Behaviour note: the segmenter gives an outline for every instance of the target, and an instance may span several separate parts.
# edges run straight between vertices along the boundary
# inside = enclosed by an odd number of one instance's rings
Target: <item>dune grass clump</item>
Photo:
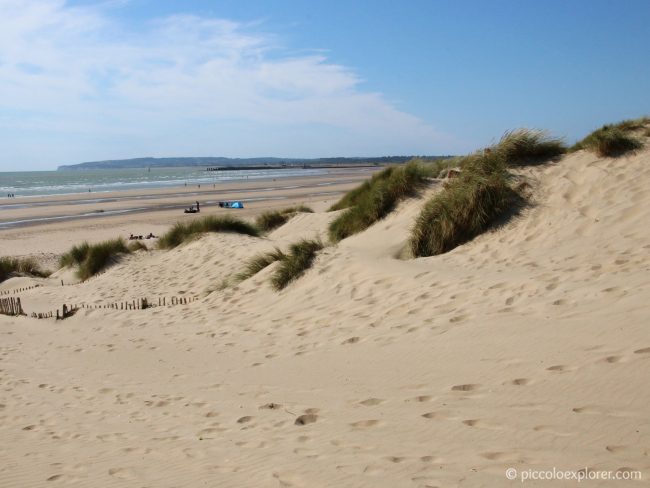
[[[248,222],[229,216],[208,216],[187,222],[177,222],[168,232],[161,236],[158,242],[158,246],[162,249],[171,249],[201,234],[212,232],[223,232],[238,233],[253,236],[258,236],[260,232],[258,228]]]
[[[80,265],[76,275],[82,280],[86,280],[104,269],[117,259],[121,255],[131,253],[123,239],[117,238],[118,239],[109,240],[90,245],[84,242],[81,246],[72,249],[69,253],[75,254],[75,260],[71,263]],[[85,254],[81,262],[77,263],[76,259],[81,258],[80,252],[85,250]],[[69,258],[64,259],[63,256],[61,262],[68,261]]]
[[[313,213],[312,209],[303,205],[298,205],[300,206],[291,207],[280,210],[264,212],[256,218],[255,224],[261,231],[268,232],[285,224],[293,216],[298,213]]]
[[[289,213],[314,213],[313,209],[303,204],[299,204],[301,205],[294,206],[283,210],[284,212]]]
[[[59,260],[59,265],[62,267],[69,267],[75,265],[80,265],[86,258],[88,254],[90,246],[88,242],[84,241],[84,242],[78,245],[73,246],[70,250],[62,255]]]
[[[499,142],[493,149],[501,152],[506,163],[510,166],[522,166],[542,163],[558,157],[566,152],[567,148],[561,139],[551,137],[543,131],[528,129],[519,129],[506,132]]]
[[[427,178],[433,176],[433,167],[415,161],[399,167],[389,167],[374,176],[369,180],[347,194],[330,209],[347,209],[329,225],[329,235],[332,242],[337,242],[349,236],[362,231],[384,217],[394,209],[401,200],[413,195],[426,184]]]
[[[390,177],[396,168],[395,166],[390,166],[379,172],[374,174],[370,179],[363,182],[362,184],[346,193],[340,200],[329,208],[329,211],[335,211],[345,209],[356,205],[359,201],[363,200],[372,189],[373,188],[379,185]]]
[[[286,258],[286,256],[280,249],[276,248],[272,251],[260,254],[250,259],[244,266],[244,270],[241,272],[235,275],[235,280],[239,282],[243,281],[253,276],[275,262]]]
[[[0,257],[0,282],[3,282],[13,276],[26,275],[36,277],[46,277],[51,274],[41,269],[35,259],[31,258]]]
[[[135,252],[141,250],[148,251],[148,247],[142,242],[138,240],[134,240],[128,244],[128,248],[130,252]]]
[[[466,162],[460,175],[448,181],[445,188],[426,202],[413,227],[409,241],[410,249],[414,258],[442,254],[472,239],[484,231],[496,220],[512,207],[517,198],[516,192],[511,188],[510,179],[504,154],[497,149],[473,154]]]
[[[632,133],[641,129],[650,124],[650,118],[644,116],[643,118],[626,120],[615,124],[609,124],[605,125],[593,132],[583,139],[575,144],[571,149],[573,151],[584,149],[590,150],[602,157],[617,157],[639,149],[643,146],[642,142]]]
[[[84,281],[105,268],[120,255],[125,254],[129,254],[131,251],[122,238],[117,239],[109,240],[92,245],[87,242],[74,246],[67,252],[62,255],[59,262],[62,267],[79,266],[77,276]]]
[[[272,275],[271,282],[272,287],[278,291],[284,288],[289,284],[304,274],[312,265],[318,251],[323,248],[323,244],[318,240],[308,240],[304,239],[291,245],[288,252],[279,260],[279,265]]]

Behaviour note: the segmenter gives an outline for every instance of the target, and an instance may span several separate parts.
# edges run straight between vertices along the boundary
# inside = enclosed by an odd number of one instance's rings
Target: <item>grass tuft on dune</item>
[[[139,240],[134,240],[128,244],[128,248],[130,252],[135,252],[141,250],[148,251],[148,248],[144,243]]]
[[[650,124],[650,118],[646,117],[641,118],[625,120],[616,124],[606,124],[575,144],[570,150],[573,151],[584,149],[590,150],[602,157],[618,157],[641,148],[644,144],[632,133],[643,128]]]
[[[21,276],[46,277],[51,273],[49,273],[41,269],[35,259],[31,258],[0,257],[0,283],[14,276]]]
[[[337,242],[349,236],[364,230],[391,212],[401,200],[413,195],[426,184],[428,178],[433,175],[433,166],[426,165],[416,161],[412,161],[403,166],[395,166],[389,167],[378,173],[358,187],[349,192],[329,210],[347,209],[329,225],[329,237],[333,242]]]
[[[81,280],[85,280],[93,276],[104,269],[117,259],[122,255],[131,253],[131,251],[123,239],[120,238],[92,244],[85,242],[79,245],[73,246],[70,251],[61,256],[60,261],[61,266],[66,266],[79,265],[77,275]]]
[[[255,224],[262,232],[268,232],[283,225],[292,217],[298,213],[313,213],[312,209],[303,205],[291,207],[280,210],[264,212],[256,218]]]
[[[291,245],[288,253],[284,254],[281,259],[271,278],[271,284],[274,289],[279,291],[283,289],[306,272],[312,265],[318,251],[323,248],[323,244],[318,240],[308,240],[304,239]]]
[[[260,254],[259,254],[250,259],[244,266],[244,270],[235,275],[235,280],[241,282],[253,276],[275,262],[284,259],[286,256],[280,249],[276,248],[272,251]]]
[[[496,145],[481,151],[456,159],[455,162],[462,170],[458,176],[447,181],[444,188],[425,203],[413,226],[409,240],[409,246],[413,257],[433,256],[447,252],[481,234],[509,211],[514,209],[523,199],[518,189],[513,188],[508,168],[543,163],[558,157],[566,152],[566,148],[561,140],[550,137],[542,131],[527,129],[519,129],[506,133]]]
[[[510,185],[507,167],[501,154],[495,151],[476,156],[463,167],[463,171],[459,176],[448,181],[445,188],[427,201],[417,218],[411,233],[409,242],[411,251],[414,257],[430,256],[445,253],[477,236],[484,231],[511,206],[515,198],[515,193]]]
[[[159,248],[164,249],[171,249],[201,234],[212,232],[225,232],[238,233],[253,236],[259,236],[260,232],[257,227],[245,221],[229,216],[207,216],[187,222],[178,222],[166,233],[160,237],[158,244]]]
[[[85,259],[89,251],[90,246],[88,242],[84,241],[84,242],[78,245],[74,245],[70,250],[62,255],[59,260],[59,265],[62,267],[68,267],[76,265],[79,266]]]
[[[522,166],[543,163],[558,157],[567,152],[567,148],[561,139],[552,137],[543,131],[531,129],[517,129],[512,131],[506,132],[494,149],[502,153],[505,162],[510,166]]]

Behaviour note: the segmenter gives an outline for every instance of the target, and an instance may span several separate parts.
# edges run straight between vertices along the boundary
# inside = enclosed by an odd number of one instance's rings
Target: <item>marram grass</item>
[[[331,207],[331,211],[346,208],[329,226],[329,237],[332,242],[337,242],[349,236],[364,230],[390,213],[401,200],[413,195],[426,184],[427,178],[433,176],[434,167],[417,162],[410,162],[405,165],[389,167],[378,173],[358,187],[347,193],[341,200]]]
[[[303,205],[298,205],[300,206],[291,207],[280,210],[268,211],[261,214],[256,218],[255,224],[262,232],[268,232],[285,224],[293,216],[298,213],[313,213],[312,209]]]
[[[412,255],[418,257],[442,254],[472,239],[484,231],[500,216],[511,207],[514,199],[513,191],[510,186],[506,167],[501,156],[496,153],[488,153],[465,166],[461,174],[447,183],[446,187],[427,201],[417,218],[411,232],[409,243]]]
[[[517,130],[506,132],[494,149],[502,154],[504,160],[508,166],[519,166],[543,163],[558,157],[567,152],[567,149],[562,140],[550,136],[543,131],[528,129],[517,129]]]
[[[567,151],[561,140],[549,137],[544,132],[527,129],[520,129],[506,133],[496,145],[455,160],[462,170],[458,176],[447,181],[444,188],[425,203],[413,226],[409,240],[409,246],[413,257],[431,256],[445,253],[483,233],[499,219],[518,206],[523,198],[511,184],[511,177],[508,171],[509,167],[543,163],[556,158]]]
[[[308,240],[304,239],[291,245],[288,253],[285,253],[274,271],[271,278],[271,284],[274,289],[279,291],[304,274],[312,265],[318,251],[323,248],[323,244],[318,240]]]
[[[625,120],[616,124],[607,124],[596,130],[574,145],[571,149],[573,151],[584,149],[592,151],[602,157],[618,157],[641,148],[644,145],[634,133],[650,124],[650,118],[646,117],[636,119]]]
[[[39,277],[45,277],[50,276],[48,272],[42,270],[34,258],[29,258],[0,257],[0,282],[3,282],[13,276],[25,275]]]
[[[158,244],[159,248],[164,249],[171,249],[201,234],[212,232],[225,232],[238,233],[253,236],[257,236],[261,233],[257,227],[245,221],[229,216],[207,216],[187,222],[177,222],[170,230],[160,237]]]
[[[129,243],[128,246],[129,251],[132,252],[140,251],[141,250],[148,251],[148,247],[142,242],[139,240],[134,240]]]
[[[256,255],[248,261],[246,263],[243,270],[234,277],[237,282],[243,281],[253,276],[275,262],[284,259],[286,255],[279,249],[275,248],[274,250]]]
[[[77,275],[80,279],[85,280],[93,276],[104,269],[113,262],[121,255],[130,253],[131,251],[127,246],[123,239],[120,238],[97,243],[92,245],[85,242],[80,245],[73,246],[70,251],[66,252],[60,259],[61,266],[66,266],[79,265]]]

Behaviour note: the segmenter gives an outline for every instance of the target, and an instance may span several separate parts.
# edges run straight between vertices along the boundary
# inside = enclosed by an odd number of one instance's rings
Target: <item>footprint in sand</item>
[[[508,382],[512,385],[519,386],[525,386],[531,383],[531,380],[530,380],[526,378],[518,378]]]
[[[570,366],[564,365],[555,365],[550,367],[546,368],[547,371],[554,372],[566,372],[574,370],[575,368]]]
[[[597,414],[602,414],[603,412],[599,409],[596,407],[589,406],[585,406],[583,407],[576,407],[571,410],[575,413],[582,414],[588,414],[592,415]]]
[[[294,473],[288,472],[274,472],[273,477],[277,479],[280,487],[292,487],[296,486],[299,487],[306,486],[302,478],[298,475]]]
[[[600,361],[605,362],[611,364],[622,362],[624,358],[621,356],[614,355],[612,356],[608,356],[606,357],[602,360]]]
[[[440,412],[439,412],[431,411],[433,412],[428,412],[421,415],[423,418],[430,419],[436,419],[440,420],[449,418],[448,417],[448,416]]]
[[[384,400],[376,398],[369,398],[358,403],[364,406],[375,406],[380,404],[384,402]]]
[[[294,424],[297,425],[301,426],[317,422],[318,416],[314,414],[305,414],[296,418]]]
[[[469,427],[477,428],[482,429],[491,429],[493,430],[501,428],[498,424],[488,421],[480,419],[468,419],[461,422]]]
[[[635,354],[650,354],[650,347],[646,347],[646,348],[639,349],[634,351]]]
[[[478,384],[460,384],[462,385],[458,385],[452,386],[451,390],[454,391],[464,391],[462,392],[474,391],[480,387],[480,385]]]
[[[361,429],[368,428],[376,426],[380,424],[379,420],[372,419],[370,420],[365,420],[354,422],[350,424],[353,428],[357,429]]]
[[[252,416],[242,416],[244,417],[240,417],[237,421],[239,424],[251,422],[249,421],[253,420],[253,418]]]
[[[263,405],[258,408],[260,409],[264,409],[275,410],[280,409],[282,405],[280,404],[275,403],[271,402]]]
[[[359,342],[360,341],[360,337],[355,337],[357,336],[353,337],[352,337],[346,340],[341,343],[342,345],[349,344],[354,344]]]
[[[522,454],[515,452],[486,452],[480,454],[483,458],[493,461],[504,461],[522,463],[526,463],[526,458]]]
[[[433,397],[429,395],[421,395],[405,400],[405,402],[416,402],[420,403],[429,402],[433,399]]]
[[[392,463],[399,464],[408,459],[406,457],[398,456],[389,456],[385,458],[385,459]]]
[[[108,470],[108,474],[119,479],[131,480],[136,478],[136,474],[135,469],[128,467],[124,468],[112,468]]]
[[[622,445],[608,445],[604,448],[609,452],[614,453],[623,452],[629,449],[627,448],[629,447]]]

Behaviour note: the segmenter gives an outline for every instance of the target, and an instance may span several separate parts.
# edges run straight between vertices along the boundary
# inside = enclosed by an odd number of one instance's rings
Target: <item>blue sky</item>
[[[394,0],[309,2],[283,1],[39,0],[0,0],[0,170],[49,169],[65,163],[146,156],[311,157],[465,153],[492,142],[507,130],[519,127],[543,128],[571,142],[604,123],[650,114],[650,65],[647,61],[650,38],[650,4],[647,0],[605,1],[413,1],[399,5]]]

